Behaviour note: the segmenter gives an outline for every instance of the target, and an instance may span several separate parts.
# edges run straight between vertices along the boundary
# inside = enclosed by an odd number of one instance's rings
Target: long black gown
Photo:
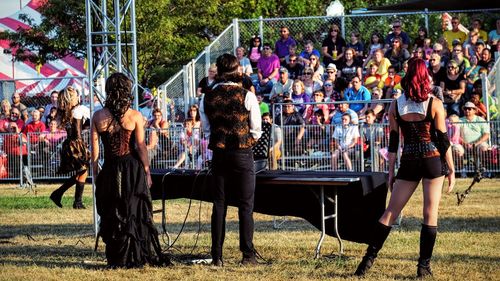
[[[116,126],[108,126],[108,131],[100,133],[104,148],[104,165],[97,177],[96,184],[96,201],[97,211],[101,218],[99,235],[106,245],[105,253],[109,267],[140,267],[146,264],[155,265],[169,265],[170,261],[161,252],[158,236],[158,232],[153,223],[151,198],[149,189],[147,185],[144,167],[134,149],[135,145],[134,132],[123,128],[115,121]],[[114,131],[110,131],[110,127],[114,128]]]

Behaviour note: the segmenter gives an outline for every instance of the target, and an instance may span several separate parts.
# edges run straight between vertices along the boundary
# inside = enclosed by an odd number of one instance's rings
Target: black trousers
[[[239,224],[240,244],[240,248],[245,258],[254,255],[253,241],[254,225],[253,215],[255,184],[255,175],[253,159],[253,154],[251,149],[245,149],[243,150],[215,150],[213,153],[212,164],[213,184],[212,182],[213,202],[213,208],[211,220],[212,247],[211,252],[213,259],[222,258],[222,251],[225,235],[226,219],[227,207],[229,202],[234,202],[238,209]]]

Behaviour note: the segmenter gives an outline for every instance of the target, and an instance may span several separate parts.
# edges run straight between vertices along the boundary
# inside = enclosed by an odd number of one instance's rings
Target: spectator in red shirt
[[[39,137],[40,137],[40,133],[45,131],[46,130],[46,126],[45,125],[41,120],[41,112],[36,109],[31,112],[32,117],[32,121],[25,125],[22,131],[25,134],[29,137],[30,143],[35,144],[33,143],[38,143]]]
[[[20,119],[21,114],[20,110],[17,108],[13,107],[10,112],[10,114],[8,118],[0,120],[0,131],[3,132],[10,132],[9,129],[9,124],[12,122],[16,123],[17,127],[21,131],[25,124],[21,117]]]

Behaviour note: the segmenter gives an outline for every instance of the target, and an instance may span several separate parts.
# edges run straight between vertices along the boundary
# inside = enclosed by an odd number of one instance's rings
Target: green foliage
[[[43,64],[46,62],[59,59],[71,54],[78,58],[83,58],[86,54],[85,21],[85,2],[80,0],[49,0],[46,5],[40,8],[40,12],[43,16],[40,25],[33,24],[33,19],[26,15],[21,15],[20,19],[32,27],[28,28],[19,28],[17,32],[0,32],[0,39],[7,39],[11,41],[10,47],[16,49],[15,56],[15,60],[20,61],[29,61],[38,64]]]
[[[310,0],[286,0],[278,1],[240,0],[215,0],[211,1],[195,0],[136,0],[136,16],[139,82],[150,87],[165,81],[173,73],[203,50],[215,36],[224,30],[231,22],[233,18],[257,18],[261,16],[265,18],[307,16],[325,16],[325,10],[330,1]],[[38,25],[31,24],[33,20],[25,16],[21,19],[33,27],[26,29],[21,29],[17,32],[0,32],[0,39],[9,39],[17,50],[14,58],[19,61],[29,61],[41,64],[70,55],[83,59],[86,55],[85,0],[48,0],[46,5],[40,9],[43,21]],[[321,36],[318,32],[322,26],[329,23],[315,21],[305,26],[291,26],[291,31],[299,40],[312,39],[318,41]],[[395,2],[386,0],[356,0],[354,1],[342,1],[347,11],[356,8],[389,4]],[[277,39],[279,25],[266,26],[266,39],[273,43]],[[245,44],[251,35],[256,34],[257,26],[241,27]]]

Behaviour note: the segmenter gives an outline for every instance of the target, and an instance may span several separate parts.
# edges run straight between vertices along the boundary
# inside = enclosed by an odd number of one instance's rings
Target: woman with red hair
[[[437,232],[438,208],[445,176],[448,178],[448,184],[447,193],[451,192],[455,183],[454,169],[449,140],[446,131],[445,119],[446,115],[442,102],[431,95],[429,75],[423,59],[410,59],[408,71],[401,83],[405,94],[392,102],[389,111],[390,128],[389,151],[389,173],[388,180],[389,188],[392,192],[388,207],[375,226],[372,232],[372,238],[364,256],[354,275],[364,276],[372,265],[389,233],[393,222],[398,216],[418,186],[422,180],[424,202],[423,211],[423,222],[420,235],[420,255],[417,267],[417,277],[424,277],[432,274],[430,266],[430,262]],[[398,173],[394,175],[397,151],[399,147],[399,133],[400,129],[403,136],[403,146]]]

